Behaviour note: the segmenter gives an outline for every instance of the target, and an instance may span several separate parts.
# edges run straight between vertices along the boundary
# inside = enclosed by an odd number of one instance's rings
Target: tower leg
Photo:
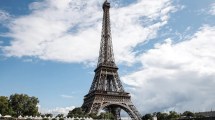
[[[120,111],[121,113],[121,108],[117,107],[111,109],[111,113],[113,114],[114,118],[114,120],[121,120]]]

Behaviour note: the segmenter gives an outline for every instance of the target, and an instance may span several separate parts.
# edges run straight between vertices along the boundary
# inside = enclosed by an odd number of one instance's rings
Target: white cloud
[[[10,17],[11,17],[9,13],[3,10],[0,10],[0,24],[1,24],[10,19]]]
[[[69,98],[70,99],[74,97],[70,95],[69,95],[61,95],[62,98]]]
[[[64,114],[65,117],[67,115],[69,111],[73,110],[75,107],[76,106],[64,107],[57,107],[53,109],[49,109],[43,108],[39,105],[39,112],[43,114],[50,113],[54,115],[55,116],[59,114]]]
[[[11,32],[6,35],[12,38],[11,45],[3,47],[4,54],[9,57],[14,56],[18,57],[29,56],[36,57],[44,60],[48,60],[66,62],[79,62],[94,61],[97,59],[98,55],[100,39],[102,14],[102,1],[90,0],[92,1],[82,0],[70,0],[66,1],[56,0],[47,0],[45,1],[32,3],[28,8],[33,11],[28,15],[19,17],[10,22],[9,27]],[[128,64],[131,64],[135,62],[136,51],[133,50],[137,45],[145,41],[156,37],[158,30],[168,22],[169,14],[177,9],[172,5],[170,0],[140,0],[135,3],[130,4],[130,5],[118,8],[111,8],[112,32],[115,56],[118,62],[124,62]]]
[[[33,59],[24,59],[23,62],[28,62],[32,63],[33,61]]]
[[[149,112],[164,111],[171,110],[175,110],[181,112],[186,110],[195,111],[201,111],[210,110],[211,108],[215,108],[215,90],[214,86],[215,82],[215,47],[215,27],[207,26],[203,26],[199,31],[194,34],[191,38],[184,41],[176,44],[172,44],[171,39],[167,39],[164,44],[157,44],[154,49],[149,50],[145,53],[140,56],[140,60],[143,66],[140,70],[133,73],[122,78],[123,82],[131,87],[136,101],[136,103],[142,103],[137,107],[141,108],[144,113]]]
[[[215,15],[215,3],[213,3],[212,5],[211,3],[211,7],[209,11],[209,12],[211,15]]]

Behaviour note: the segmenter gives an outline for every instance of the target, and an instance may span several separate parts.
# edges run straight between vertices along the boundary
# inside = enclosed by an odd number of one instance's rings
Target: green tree
[[[156,114],[157,118],[157,120],[167,120],[168,118],[168,114],[166,113],[157,112]]]
[[[182,115],[188,117],[186,118],[190,118],[195,117],[195,114],[189,111],[185,111]]]
[[[114,120],[114,115],[112,113],[108,112],[105,112],[101,113],[98,117],[97,115],[97,119],[103,119]]]
[[[53,114],[49,113],[48,113],[43,116],[47,117],[53,117]]]
[[[34,97],[29,97],[28,95],[24,94],[13,94],[15,95],[11,95],[9,99],[9,104],[11,107],[13,112],[12,116],[18,117],[19,115],[26,116],[36,116],[38,113],[38,109],[37,105],[39,102],[38,98]]]
[[[72,117],[70,118],[74,117],[76,118],[79,117],[84,117],[89,116],[81,109],[83,108],[77,107],[79,108],[74,108],[71,112],[70,110],[67,116],[68,117]]]
[[[96,115],[98,114],[92,113],[90,113],[89,116],[90,117],[94,119],[98,119],[100,118]]]
[[[170,111],[168,117],[169,120],[175,120],[179,118],[179,114],[178,113],[174,111]]]
[[[103,113],[99,113],[101,114],[97,116],[98,115],[94,113],[90,113],[88,116],[94,119],[102,119],[102,120],[106,119],[110,120],[114,120],[114,115],[112,113],[108,112],[101,112]]]
[[[63,118],[64,116],[64,114],[59,114],[55,117]]]
[[[0,96],[0,114],[4,116],[5,115],[10,115],[11,113],[11,109],[9,105],[9,102],[8,97],[2,96]]]
[[[152,115],[150,114],[145,114],[142,118],[142,120],[152,120]]]

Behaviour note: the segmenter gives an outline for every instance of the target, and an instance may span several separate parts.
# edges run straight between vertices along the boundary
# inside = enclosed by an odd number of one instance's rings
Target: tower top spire
[[[103,9],[108,8],[110,8],[110,2],[109,4],[108,0],[105,0],[104,4],[103,5]],[[103,17],[105,17],[104,15]]]
[[[101,42],[100,46],[100,50],[98,62],[97,67],[104,66],[112,67],[116,67],[115,60],[114,61],[114,56],[112,44],[111,32],[110,17],[109,10],[110,6],[110,2],[109,4],[108,0],[105,0],[104,4],[103,5],[103,14],[102,31]]]

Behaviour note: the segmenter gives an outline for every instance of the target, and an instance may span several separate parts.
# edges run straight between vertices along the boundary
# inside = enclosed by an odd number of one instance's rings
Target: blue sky
[[[215,109],[214,93],[215,75],[215,57],[213,53],[215,52],[215,2],[212,0],[197,0],[193,1],[183,0],[112,0],[111,19],[113,46],[115,56],[122,82],[126,90],[131,93],[133,102],[142,113],[174,110],[181,112],[185,110],[196,111],[205,111]],[[15,93],[24,93],[29,95],[38,97],[40,101],[39,105],[41,112],[64,113],[76,106],[81,106],[83,100],[83,96],[88,92],[94,75],[93,71],[97,62],[100,41],[102,12],[102,5],[103,1],[93,0],[18,0],[15,2],[12,0],[0,0],[0,95],[8,96]]]

